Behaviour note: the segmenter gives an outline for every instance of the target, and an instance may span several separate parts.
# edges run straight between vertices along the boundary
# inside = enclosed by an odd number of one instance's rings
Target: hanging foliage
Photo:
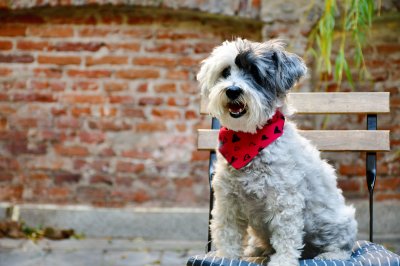
[[[342,81],[344,72],[351,87],[354,88],[354,83],[350,67],[358,69],[359,81],[368,78],[368,72],[364,60],[363,49],[367,35],[371,26],[374,13],[374,0],[325,0],[324,9],[320,18],[311,32],[309,38],[309,43],[308,54],[312,54],[316,61],[317,70],[319,73],[326,72],[333,75],[335,81],[340,88]],[[338,42],[339,46],[336,54],[336,58],[332,60],[332,46],[333,42]],[[348,54],[346,50],[350,46],[354,48],[352,55]]]

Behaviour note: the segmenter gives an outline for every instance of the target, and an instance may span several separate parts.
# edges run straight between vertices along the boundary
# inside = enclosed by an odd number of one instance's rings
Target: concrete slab
[[[208,222],[208,210],[204,208],[124,208],[120,209],[102,208],[96,208],[88,206],[31,205],[19,205],[21,219],[31,226],[52,226],[65,229],[70,228],[74,229],[77,233],[81,233],[90,238],[109,237],[130,239],[129,238],[153,240],[206,241]],[[386,201],[384,202],[375,202],[374,225],[374,234],[376,239],[386,239],[400,241],[400,201]],[[357,209],[356,213],[359,226],[360,237],[367,240],[369,228],[369,218],[368,203],[365,199],[351,202]],[[0,216],[4,214],[7,204],[0,204]]]

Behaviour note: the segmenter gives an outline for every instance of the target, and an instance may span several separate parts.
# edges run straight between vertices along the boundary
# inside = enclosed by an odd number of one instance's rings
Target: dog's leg
[[[273,252],[273,250],[269,242],[269,236],[265,236],[265,232],[257,232],[251,227],[249,227],[247,231],[248,233],[248,241],[246,249],[244,251],[244,256],[249,257],[263,257],[270,256]]]
[[[271,237],[270,242],[276,253],[271,256],[271,259],[268,265],[271,266],[295,266],[299,265],[299,259],[301,256],[301,249],[303,248],[304,222],[303,214],[304,200],[300,194],[293,194],[291,195],[287,193],[276,198],[274,209],[273,216],[270,222]]]
[[[220,198],[218,188],[215,191],[215,205],[212,212],[211,230],[211,234],[216,247],[216,255],[220,257],[235,258],[239,258],[242,254],[243,239],[246,233],[247,223],[243,216],[239,205],[234,198],[227,199],[225,195],[224,198]]]

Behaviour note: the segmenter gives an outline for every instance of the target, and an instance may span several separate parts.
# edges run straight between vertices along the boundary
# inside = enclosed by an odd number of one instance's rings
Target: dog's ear
[[[292,88],[297,81],[306,74],[307,68],[302,58],[301,58],[295,54],[280,50],[276,50],[271,53],[271,58],[274,63],[276,67],[276,71],[275,82],[277,87],[277,91],[285,94],[288,90]]]

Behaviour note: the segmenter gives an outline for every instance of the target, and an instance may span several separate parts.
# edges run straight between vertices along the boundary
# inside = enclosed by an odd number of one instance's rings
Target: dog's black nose
[[[231,100],[234,100],[238,98],[242,92],[242,89],[236,86],[231,86],[226,89],[226,93],[227,97]]]

